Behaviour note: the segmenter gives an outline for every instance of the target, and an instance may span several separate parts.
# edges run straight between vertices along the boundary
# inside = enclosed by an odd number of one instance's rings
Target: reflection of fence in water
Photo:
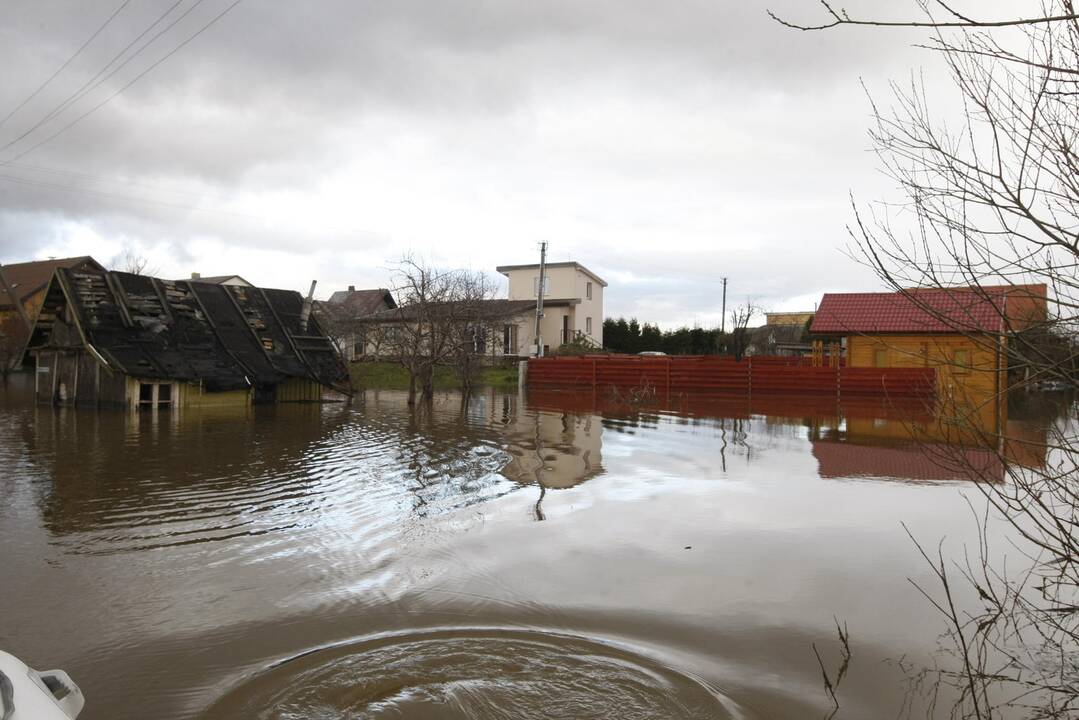
[[[527,382],[530,387],[612,387],[621,388],[651,385],[660,392],[697,391],[744,394],[771,393],[837,395],[870,395],[928,397],[936,392],[936,376],[933,368],[891,368],[809,367],[793,358],[751,357],[738,361],[732,358],[703,356],[653,357],[604,355],[575,358],[532,358],[528,362]]]

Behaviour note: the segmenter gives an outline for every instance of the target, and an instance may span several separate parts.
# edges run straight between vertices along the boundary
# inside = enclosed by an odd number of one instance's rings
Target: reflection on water
[[[961,481],[972,468],[999,482],[1008,464],[1033,467],[1045,462],[1044,437],[1060,408],[1019,402],[1004,418],[1010,441],[995,447],[954,443],[927,409],[873,400],[675,397],[645,408],[620,405],[586,394],[481,392],[465,403],[452,393],[413,411],[400,393],[369,391],[350,404],[131,414],[33,406],[23,377],[4,387],[0,408],[0,544],[5,550],[0,607],[0,645],[39,667],[63,666],[80,682],[88,698],[84,718],[155,717],[608,717],[615,710],[624,717],[806,717],[827,707],[811,645],[834,650],[833,614],[849,622],[859,657],[843,689],[850,717],[892,716],[901,699],[900,677],[885,658],[927,658],[939,629],[907,580],[927,574],[898,524],[905,520],[918,536],[963,539],[970,530]]]

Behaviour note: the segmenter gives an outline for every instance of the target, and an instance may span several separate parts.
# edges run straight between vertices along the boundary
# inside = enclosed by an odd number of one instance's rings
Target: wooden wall
[[[997,392],[1003,381],[1000,371],[1007,370],[998,364],[1004,362],[1002,353],[996,351],[994,338],[987,336],[982,340],[956,334],[942,335],[900,335],[848,336],[847,341],[847,362],[850,367],[895,367],[899,368],[932,367],[938,369],[938,381],[943,392],[970,392],[978,395]],[[956,365],[956,351],[965,351],[969,360],[969,368]],[[878,363],[878,352],[883,363]]]

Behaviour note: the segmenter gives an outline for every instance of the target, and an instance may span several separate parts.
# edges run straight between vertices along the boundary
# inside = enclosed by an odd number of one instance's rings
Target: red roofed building
[[[830,293],[824,295],[811,325],[811,335],[831,336],[842,349],[849,367],[935,367],[942,391],[950,395],[996,393],[1006,386],[1007,361],[1006,344],[1009,335],[1045,322],[1047,309],[1046,288],[1043,284],[944,288],[918,288],[890,293]]]

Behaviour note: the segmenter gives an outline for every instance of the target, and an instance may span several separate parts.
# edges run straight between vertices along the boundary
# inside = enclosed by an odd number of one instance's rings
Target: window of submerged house
[[[874,352],[874,366],[880,368],[887,367],[887,349],[876,349]]]
[[[139,386],[138,406],[147,408],[160,407],[170,407],[173,403],[173,385],[170,383],[149,383],[141,382]]]

